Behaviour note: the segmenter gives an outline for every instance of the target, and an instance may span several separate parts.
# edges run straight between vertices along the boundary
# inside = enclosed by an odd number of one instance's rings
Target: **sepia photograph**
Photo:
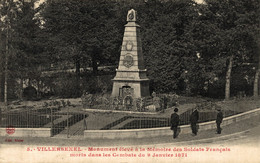
[[[105,162],[128,163],[136,162],[151,163],[171,162],[196,163],[243,162],[259,163],[260,139],[260,9],[260,0],[0,0],[0,163],[18,163],[22,162],[41,163],[88,163]]]

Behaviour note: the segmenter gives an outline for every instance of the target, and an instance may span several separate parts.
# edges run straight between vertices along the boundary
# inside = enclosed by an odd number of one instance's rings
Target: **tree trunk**
[[[39,80],[37,80],[37,98],[40,98],[41,96],[41,85]]]
[[[257,99],[258,97],[258,93],[259,95],[258,91],[259,87],[258,89],[259,82],[260,68],[260,64],[259,62],[258,69],[256,72],[254,82],[254,98]]]
[[[23,98],[23,79],[21,77],[20,82],[20,86],[19,90],[20,88],[19,95],[19,100],[22,100]]]
[[[78,79],[80,76],[80,61],[78,57],[75,62],[76,70],[76,75]]]
[[[97,75],[98,69],[97,61],[96,56],[94,53],[92,56],[92,64],[93,72],[91,72],[95,75]]]
[[[226,78],[225,93],[225,100],[229,100],[230,96],[230,85],[231,75],[233,60],[233,54],[229,59],[228,69],[226,74]]]
[[[257,55],[258,61],[258,65],[256,71],[254,82],[254,87],[253,94],[255,99],[257,99],[259,95],[259,83],[260,69],[260,35],[257,36],[259,36],[258,39],[258,54],[257,52],[258,57]]]
[[[5,69],[4,78],[4,102],[7,108],[8,102],[8,89],[7,91],[8,87],[8,66],[9,50],[9,41],[10,37],[9,34],[10,30],[9,32],[10,18],[10,7],[11,9],[10,0],[8,3],[7,14],[6,13],[7,17],[7,20],[8,18],[6,25],[6,38],[5,42],[6,40],[5,49],[5,56],[4,71]]]
[[[76,70],[76,95],[77,97],[80,96],[80,60],[78,57],[75,62]]]
[[[3,97],[5,97],[3,96],[3,90],[5,89],[3,88],[3,79],[5,79],[3,78],[3,73],[2,73],[3,72],[3,69],[2,68],[0,69],[1,72],[0,72],[0,102],[3,101]],[[1,66],[2,67],[2,66]]]
[[[5,57],[4,70],[5,68],[4,79],[5,79],[4,82],[4,102],[7,107],[8,93],[8,89],[7,91],[8,87],[8,61],[9,45],[9,27],[7,23],[6,39],[5,52]]]

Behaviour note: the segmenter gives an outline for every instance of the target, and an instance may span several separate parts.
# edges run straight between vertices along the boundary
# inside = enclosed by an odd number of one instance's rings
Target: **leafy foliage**
[[[233,64],[231,76],[231,94],[236,95],[239,91],[251,90],[255,73],[259,59],[259,0],[207,0],[202,4],[198,4],[191,0],[185,0],[163,1],[159,0],[131,1],[60,0],[58,1],[48,0],[39,7],[34,9],[35,0],[29,2],[5,0],[1,2],[1,31],[0,50],[1,54],[5,54],[6,36],[6,18],[10,19],[11,38],[8,43],[11,50],[8,68],[13,79],[19,78],[43,81],[57,94],[66,97],[78,97],[85,91],[96,92],[110,92],[112,83],[104,81],[98,84],[98,67],[105,65],[118,65],[119,57],[123,35],[126,14],[129,9],[134,8],[138,13],[138,22],[141,27],[142,46],[150,83],[151,91],[163,93],[174,93],[190,95],[204,95],[218,98],[224,96],[224,91],[229,58],[233,57]],[[48,78],[41,75],[41,67],[48,67],[53,63],[60,66],[59,70],[65,68],[72,63],[76,69],[76,76],[68,74],[68,75],[55,76]],[[85,68],[92,67],[92,76],[88,73],[80,73],[80,68]],[[4,66],[5,55],[0,55],[0,69],[4,71]],[[247,91],[246,94],[250,95],[253,91]],[[11,10],[7,8],[10,1]],[[3,86],[3,73],[1,79]],[[2,92],[4,88],[0,87]]]
[[[59,1],[47,1],[43,11],[40,13],[43,20],[43,28],[46,34],[49,45],[48,47],[53,59],[53,63],[71,60],[74,62],[78,72],[81,64],[87,64],[87,66],[91,65],[96,74],[98,64],[111,63],[115,62],[116,56],[114,56],[115,50],[118,45],[119,38],[118,35],[117,20],[114,15],[116,14],[112,7],[113,3],[109,3],[105,0],[100,2],[92,0],[89,1],[79,0],[72,1],[63,0]]]

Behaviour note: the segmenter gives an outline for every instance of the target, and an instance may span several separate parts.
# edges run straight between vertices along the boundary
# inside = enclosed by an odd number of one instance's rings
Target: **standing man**
[[[171,116],[171,130],[173,130],[173,138],[175,139],[177,136],[177,131],[180,119],[179,121],[179,115],[177,114],[178,110],[178,108],[176,108],[175,107],[174,112]]]
[[[222,122],[223,118],[223,114],[220,108],[218,108],[217,111],[218,111],[216,120],[217,128],[217,134],[221,134],[221,130],[222,130],[220,126],[220,125]]]
[[[199,113],[197,109],[197,106],[194,111],[193,109],[193,111],[190,117],[191,126],[192,132],[194,135],[197,135],[197,124],[199,117]]]

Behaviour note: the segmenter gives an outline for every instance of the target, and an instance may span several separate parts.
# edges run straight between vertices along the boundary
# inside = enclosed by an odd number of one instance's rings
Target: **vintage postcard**
[[[144,162],[251,162],[260,162],[259,154],[260,144],[260,86],[259,82],[260,70],[259,8],[260,4],[259,0],[98,0],[0,0],[0,163],[19,162],[37,162],[41,163],[62,162],[116,162],[121,163]]]

